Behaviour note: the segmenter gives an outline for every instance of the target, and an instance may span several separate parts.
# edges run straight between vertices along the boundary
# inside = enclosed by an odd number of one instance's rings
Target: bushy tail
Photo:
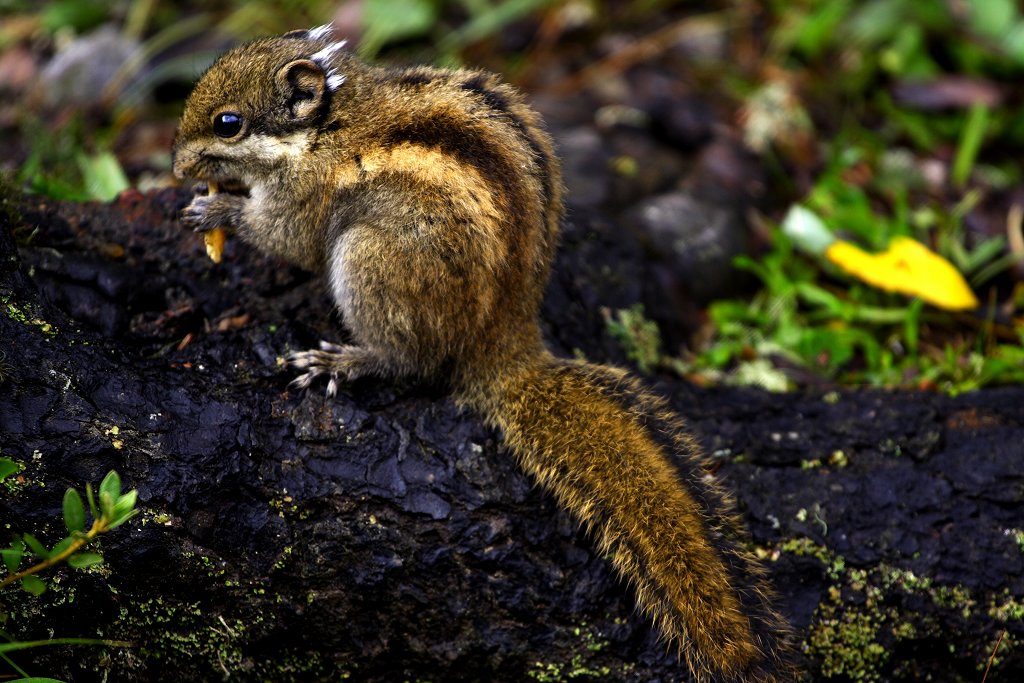
[[[504,440],[524,468],[552,493],[593,535],[601,552],[610,555],[618,572],[635,586],[638,605],[653,618],[668,641],[679,649],[698,681],[782,681],[796,678],[787,656],[789,628],[771,606],[771,593],[758,562],[739,543],[743,532],[730,498],[709,475],[698,445],[686,432],[682,420],[626,373],[616,369],[544,356],[542,360],[509,371],[483,395],[464,398],[504,432]]]

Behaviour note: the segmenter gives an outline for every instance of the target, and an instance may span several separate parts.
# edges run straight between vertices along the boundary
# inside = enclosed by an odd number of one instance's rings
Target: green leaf
[[[99,511],[95,499],[91,483],[86,483],[86,492],[91,514],[94,519],[99,519],[100,517]]]
[[[104,152],[90,156],[79,154],[76,159],[82,174],[85,186],[91,199],[107,202],[113,200],[122,191],[128,188],[130,184],[117,158],[110,152]]]
[[[85,523],[85,513],[83,503],[80,494],[73,488],[68,488],[63,499],[63,512],[65,524],[69,532],[84,531]]]
[[[0,549],[0,554],[2,554],[5,567],[9,573],[14,573],[20,565],[22,559],[24,554],[24,545],[19,539],[14,542],[11,548]]]
[[[56,2],[48,3],[40,18],[42,25],[48,30],[52,32],[62,28],[72,27],[81,31],[100,24],[110,13],[110,8],[107,3],[97,0],[60,0]]]
[[[100,564],[103,562],[103,558],[100,554],[94,553],[80,553],[71,556],[68,560],[68,564],[73,568],[80,569]]]
[[[59,542],[51,549],[50,554],[51,557],[58,555],[68,549],[75,540],[71,535],[63,539]]]
[[[129,520],[138,512],[135,508],[137,500],[137,490],[132,490],[122,496],[116,501],[108,528],[116,528]]]
[[[20,465],[16,462],[7,458],[0,458],[0,481],[20,470]]]
[[[100,493],[107,492],[110,496],[112,501],[116,501],[121,495],[121,481],[119,476],[116,471],[112,470],[104,477],[99,488]]]
[[[441,42],[441,53],[455,52],[469,45],[501,32],[505,27],[529,14],[552,4],[554,0],[504,0],[498,3],[483,2],[471,10],[472,16],[469,21],[444,36]]]
[[[951,174],[951,178],[955,186],[963,187],[970,175],[983,142],[989,120],[989,111],[987,106],[983,104],[972,104],[968,111],[954,158]]]
[[[363,16],[365,31],[359,46],[360,54],[365,57],[371,57],[377,53],[381,47],[391,42],[427,34],[437,23],[439,16],[439,4],[430,0],[367,0],[363,5]]]
[[[111,496],[109,492],[100,490],[99,499],[102,516],[102,518],[108,521],[108,522],[114,519],[114,513],[115,499]]]
[[[25,542],[34,554],[44,559],[49,559],[50,554],[43,544],[31,534],[25,533],[23,536]]]
[[[137,490],[134,489],[119,497],[115,504],[114,517],[121,517],[135,509],[137,498]]]
[[[904,335],[906,342],[908,352],[912,355],[917,355],[920,330],[920,318],[924,303],[920,298],[916,298],[911,303],[906,312],[906,316],[904,326]]]
[[[36,648],[69,645],[82,645],[112,647],[133,647],[131,642],[113,640],[86,638],[51,638],[53,639],[29,641],[0,642],[0,654]],[[54,679],[28,679],[47,681]]]
[[[117,527],[123,524],[131,519],[136,516],[140,511],[133,509],[126,514],[115,518],[108,524],[108,529],[112,529]]]
[[[34,575],[25,576],[21,581],[22,587],[28,592],[33,595],[38,596],[45,592],[46,586],[42,579]]]
[[[998,38],[1005,34],[1007,28],[1013,24],[1018,17],[1015,6],[1015,0],[969,0],[969,20],[973,29],[989,37]]]
[[[831,315],[838,318],[842,316],[847,306],[840,298],[819,286],[809,283],[796,283],[795,290],[798,295],[804,301],[811,305],[823,308]]]

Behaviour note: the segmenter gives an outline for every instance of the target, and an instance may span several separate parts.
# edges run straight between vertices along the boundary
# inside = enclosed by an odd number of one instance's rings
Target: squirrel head
[[[231,50],[218,59],[199,80],[186,102],[173,145],[173,170],[177,177],[223,182],[239,182],[252,186],[306,152],[334,97],[346,81],[344,65],[353,58],[340,50],[346,41],[330,41],[331,26],[327,25],[306,31],[295,31],[282,36],[257,40]]]

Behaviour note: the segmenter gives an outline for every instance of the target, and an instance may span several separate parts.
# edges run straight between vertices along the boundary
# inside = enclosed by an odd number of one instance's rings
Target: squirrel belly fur
[[[260,249],[326,275],[352,341],[293,354],[289,362],[302,372],[293,384],[305,388],[322,375],[332,396],[340,383],[368,375],[414,376],[447,382],[456,399],[498,429],[520,465],[579,520],[635,592],[637,602],[700,681],[794,681],[790,628],[774,609],[764,571],[743,545],[744,532],[731,499],[709,474],[699,446],[666,403],[620,369],[555,358],[543,345],[538,312],[555,250],[563,205],[560,166],[543,123],[518,92],[490,73],[422,67],[392,69],[366,65],[332,39],[330,26],[254,41],[224,54],[200,79],[186,103],[173,146],[175,175],[246,190],[197,195],[183,213],[183,222],[200,232],[224,228]]]

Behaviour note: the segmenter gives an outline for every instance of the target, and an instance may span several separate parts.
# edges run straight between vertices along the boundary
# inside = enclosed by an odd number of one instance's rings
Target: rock
[[[105,105],[103,98],[111,94],[106,91],[127,63],[136,56],[140,48],[138,41],[125,36],[111,25],[106,25],[87,35],[79,37],[58,52],[42,70],[36,90],[36,94],[46,107],[57,109],[64,107],[94,108]]]
[[[571,207],[597,207],[609,199],[610,178],[609,163],[612,157],[605,147],[599,135],[589,126],[581,126],[569,130],[562,134],[558,141],[558,151],[562,161],[565,184],[569,190],[567,201]]]
[[[740,274],[731,267],[735,257],[748,251],[748,229],[741,213],[735,206],[725,206],[704,201],[688,193],[678,191],[644,199],[627,212],[624,220],[642,233],[656,259],[667,271],[663,278],[670,283],[670,289],[698,304],[706,303],[717,298],[724,298],[735,293]]]

